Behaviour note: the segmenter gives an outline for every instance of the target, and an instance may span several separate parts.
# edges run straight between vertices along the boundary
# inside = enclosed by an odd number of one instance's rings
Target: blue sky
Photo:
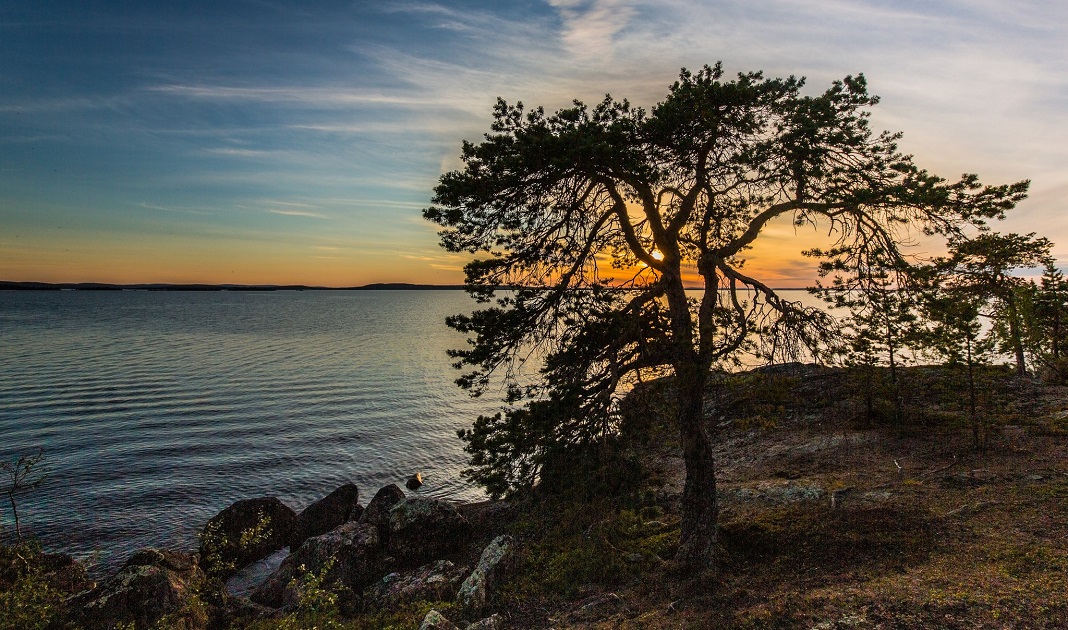
[[[729,72],[763,69],[769,76],[805,75],[813,93],[845,75],[863,72],[882,101],[873,116],[875,127],[906,132],[901,146],[923,167],[947,177],[975,171],[989,184],[1032,178],[1032,195],[1001,229],[1039,233],[1054,240],[1062,267],[1068,259],[1068,5],[1045,0],[924,2],[820,0],[718,1],[561,0],[498,2],[182,2],[163,7],[148,2],[64,2],[9,0],[0,7],[0,279],[45,281],[302,283],[341,286],[383,281],[459,283],[463,260],[438,250],[433,226],[420,219],[440,173],[458,166],[460,143],[486,132],[496,96],[554,109],[576,98],[597,102],[606,92],[647,107],[663,97],[680,69],[722,61]],[[762,266],[777,284],[798,286],[811,276],[812,262],[795,256],[804,246],[786,229],[769,233]]]

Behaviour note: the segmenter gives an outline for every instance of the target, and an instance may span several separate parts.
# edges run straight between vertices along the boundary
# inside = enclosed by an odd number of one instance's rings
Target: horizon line
[[[297,290],[464,290],[468,286],[464,284],[443,284],[396,282],[382,282],[348,286],[334,286],[291,284],[276,285],[272,284],[200,283],[129,283],[73,282],[55,283],[32,281],[0,281],[0,290],[81,290],[184,291],[274,291]],[[807,291],[809,287],[771,287],[777,291]],[[688,291],[703,290],[703,287],[684,287]]]

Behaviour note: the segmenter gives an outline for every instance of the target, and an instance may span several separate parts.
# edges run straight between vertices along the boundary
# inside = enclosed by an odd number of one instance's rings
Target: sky
[[[607,93],[648,108],[665,97],[679,70],[722,61],[728,74],[761,69],[769,76],[805,75],[809,93],[820,93],[835,79],[862,72],[881,101],[872,114],[874,128],[905,132],[900,147],[922,167],[950,179],[971,171],[993,184],[1032,179],[1031,194],[998,229],[1048,236],[1062,269],[1068,261],[1068,3],[1045,0],[572,0],[328,1],[224,0],[163,3],[120,0],[6,0],[0,7],[0,280],[59,282],[189,282],[350,286],[379,282],[460,283],[464,258],[439,249],[435,226],[420,217],[441,174],[460,167],[461,142],[482,139],[497,96],[554,111],[577,99],[596,103]],[[805,286],[813,279],[813,261],[799,256],[810,236],[779,224],[762,237],[749,265],[776,286]]]

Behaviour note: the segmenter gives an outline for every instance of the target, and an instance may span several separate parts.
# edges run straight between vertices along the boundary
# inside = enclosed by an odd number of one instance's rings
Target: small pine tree
[[[973,445],[978,451],[985,448],[987,429],[979,414],[978,405],[978,394],[975,371],[977,366],[984,364],[993,356],[994,344],[992,338],[983,335],[978,304],[955,290],[945,288],[927,293],[922,303],[924,318],[928,325],[922,336],[925,348],[940,357],[951,367],[962,366],[965,370],[968,393],[968,414],[973,440]]]
[[[0,462],[0,473],[3,477],[1,486],[3,494],[7,496],[13,517],[17,542],[21,544],[23,540],[16,498],[24,493],[41,486],[46,476],[37,468],[43,457],[43,449],[38,449],[35,453],[27,455],[21,455],[14,462],[6,461]]]
[[[1065,352],[1068,348],[1068,282],[1061,271],[1055,267],[1052,260],[1047,260],[1040,283],[1036,284],[1032,282],[1029,288],[1029,309],[1027,318],[1028,338],[1028,345],[1035,360],[1046,368],[1048,374],[1057,382],[1062,383],[1068,380],[1068,357]]]

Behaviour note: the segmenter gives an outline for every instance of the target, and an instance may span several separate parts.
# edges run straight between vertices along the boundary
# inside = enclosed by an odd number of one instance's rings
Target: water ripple
[[[425,475],[427,494],[459,500],[480,499],[481,493],[458,476],[466,461],[454,431],[497,406],[492,400],[472,400],[452,384],[456,375],[444,350],[462,345],[462,339],[443,325],[444,316],[471,308],[466,296],[458,292],[278,292],[274,293],[0,292],[0,458],[9,460],[38,446],[44,448],[50,476],[40,489],[23,499],[24,522],[48,545],[82,554],[97,552],[103,567],[119,563],[135,548],[153,545],[193,547],[197,529],[214,513],[239,498],[274,494],[298,510],[348,480],[358,484],[364,496],[419,469]]]

